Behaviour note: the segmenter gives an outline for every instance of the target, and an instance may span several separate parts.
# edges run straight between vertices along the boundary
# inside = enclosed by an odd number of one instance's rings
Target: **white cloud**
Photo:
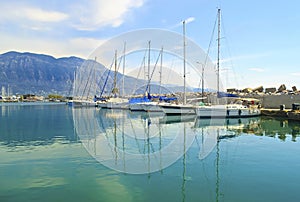
[[[126,16],[130,14],[133,9],[141,7],[144,3],[144,0],[124,0],[116,2],[117,1],[98,0],[94,0],[88,3],[82,1],[80,4],[74,5],[72,7],[72,16],[75,21],[73,26],[77,29],[82,30],[95,30],[102,27],[108,26],[117,27],[124,23]]]
[[[292,76],[300,76],[300,72],[293,72],[295,73],[291,73]]]
[[[188,24],[194,21],[195,21],[195,17],[190,17],[188,18],[183,20],[175,25],[169,28],[172,29],[182,26],[184,20],[186,25],[187,24]]]
[[[265,72],[266,70],[262,68],[250,68],[247,70],[258,72]]]
[[[33,37],[29,38],[22,37],[16,38],[12,36],[8,36],[1,33],[0,34],[1,39],[0,44],[0,53],[11,51],[27,52],[38,53],[44,54],[51,55],[57,58],[62,57],[75,56],[80,57],[85,59],[88,58],[91,53],[100,45],[106,40],[104,39],[88,38],[80,37],[82,38],[59,39],[48,39],[46,40],[42,38],[37,38]]]
[[[88,58],[93,51],[106,41],[107,40],[102,39],[90,38],[80,37],[78,38],[73,38],[68,41],[68,47],[69,47],[71,52],[75,53],[81,57],[86,58]]]
[[[20,17],[24,17],[28,19],[33,21],[46,22],[59,22],[67,19],[68,17],[68,15],[64,13],[53,11],[49,11],[43,10],[39,8],[28,7],[22,9],[20,16]]]
[[[186,19],[185,22],[187,24],[194,21],[196,19],[194,17],[190,17]]]
[[[115,0],[111,1],[103,0],[89,0],[91,1],[80,0],[72,1],[72,3],[58,0],[46,1],[27,1],[12,0],[8,1],[0,1],[0,52],[5,52],[13,50],[23,52],[31,52],[49,54],[58,57],[73,55],[85,58],[100,45],[103,40],[94,35],[90,36],[88,32],[82,32],[77,30],[98,30],[104,27],[118,27],[131,17],[133,10],[143,6],[145,0]]]
[[[79,0],[75,1],[69,4],[55,0],[51,3],[42,1],[36,3],[23,1],[13,1],[0,2],[0,22],[7,23],[13,23],[16,25],[27,25],[27,27],[31,27],[41,29],[35,24],[40,23],[57,23],[64,22],[64,26],[74,28],[80,30],[96,30],[106,26],[117,27],[124,23],[126,19],[130,16],[133,10],[142,6],[143,6],[145,0],[121,0],[117,1],[97,0],[89,0],[91,1]]]
[[[58,22],[66,20],[69,16],[65,13],[59,12],[58,11],[46,10],[42,9],[37,6],[33,5],[25,5],[22,3],[16,3],[14,2],[10,4],[9,2],[5,2],[0,4],[0,16],[3,22],[7,21],[10,23],[23,23],[27,21],[38,22]]]

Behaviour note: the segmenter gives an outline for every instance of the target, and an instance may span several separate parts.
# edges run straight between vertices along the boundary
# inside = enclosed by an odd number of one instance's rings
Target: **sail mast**
[[[185,21],[183,21],[183,64],[184,70],[183,74],[184,80],[184,86],[183,101],[184,106],[186,103],[186,58],[185,60],[186,54],[186,45],[185,30]]]
[[[124,90],[125,92],[125,62],[126,48],[126,42],[124,42],[123,58],[123,73],[122,88],[122,94],[123,98],[125,94]]]
[[[158,73],[160,73],[159,88],[159,96],[161,94],[161,90],[162,78],[162,72],[163,58],[163,46],[161,49],[161,56],[160,60],[161,58],[160,63],[160,72]]]
[[[219,82],[220,78],[220,28],[221,14],[221,10],[219,7],[218,12],[218,36],[217,40],[218,44],[217,62],[217,96],[219,95],[220,89],[219,90],[220,80]]]
[[[115,62],[114,66],[115,64],[115,68],[114,81],[114,88],[116,88],[116,84],[117,70],[117,49],[115,52]]]
[[[115,50],[115,59],[114,64],[115,68],[114,77],[113,88],[112,92],[114,95],[114,97],[116,97],[118,92],[117,85],[116,87],[117,79],[117,50]]]
[[[148,80],[149,84],[148,89],[148,95],[150,95],[150,49],[151,51],[150,46],[151,42],[149,39],[148,46]]]

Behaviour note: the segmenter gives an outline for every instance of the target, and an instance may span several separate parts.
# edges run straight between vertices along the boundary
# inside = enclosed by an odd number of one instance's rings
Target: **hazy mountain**
[[[47,95],[53,93],[68,96],[72,96],[72,89],[74,78],[74,73],[78,67],[84,66],[88,67],[89,66],[96,67],[97,71],[96,73],[90,70],[85,71],[86,80],[91,72],[95,75],[97,82],[95,94],[100,95],[105,83],[104,94],[109,95],[113,86],[113,79],[114,75],[113,71],[109,72],[104,66],[91,60],[86,60],[76,57],[56,58],[46,55],[30,53],[8,52],[0,55],[0,87],[5,87],[7,93],[8,89],[9,89],[10,94],[28,94]],[[145,80],[139,79],[129,76],[125,76],[124,87],[125,94],[130,94],[134,93],[141,94],[147,89],[147,83]],[[174,92],[183,91],[182,86],[173,85],[175,86],[166,86],[159,92],[166,93],[171,91]],[[122,91],[122,83],[123,75],[119,73],[117,75],[117,84],[120,91]],[[150,88],[152,93],[158,92],[159,87],[155,87],[155,83],[154,86]],[[81,88],[86,88],[87,84],[83,83]],[[78,89],[80,84],[78,81],[77,85]],[[189,91],[193,91],[191,88]]]
[[[0,55],[0,87],[3,86],[12,93],[15,94],[17,93],[22,94],[32,93],[35,94],[42,94],[57,93],[67,95],[71,90],[74,77],[74,72],[76,68],[82,64],[84,60],[80,58],[75,57],[61,58],[57,59],[51,56],[39,54],[27,53],[12,52],[8,52]]]

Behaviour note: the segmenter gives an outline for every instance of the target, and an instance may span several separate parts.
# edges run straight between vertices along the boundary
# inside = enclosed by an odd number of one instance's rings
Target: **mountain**
[[[8,52],[0,55],[0,87],[5,87],[7,92],[9,88],[10,93],[17,94],[33,94],[46,95],[51,93],[55,93],[65,95],[69,95],[71,90],[74,78],[74,72],[76,68],[80,66],[84,61],[83,59],[75,57],[61,58],[57,59],[51,56],[39,54],[30,53]]]
[[[4,87],[9,94],[35,94],[39,95],[58,94],[66,96],[73,96],[73,88],[74,74],[76,70],[81,69],[77,76],[76,82],[77,92],[74,93],[75,96],[82,96],[85,94],[100,95],[103,89],[103,95],[110,95],[113,88],[114,72],[110,71],[102,65],[92,60],[86,60],[76,57],[55,58],[48,55],[30,53],[8,52],[0,55],[0,88]],[[125,94],[142,94],[146,91],[148,82],[142,79],[137,79],[130,76],[124,76],[124,90]],[[163,93],[178,92],[183,91],[183,87],[178,85],[165,85],[160,92]],[[122,89],[123,76],[121,73],[117,73],[117,86],[121,94],[123,94]],[[152,82],[151,92],[155,93],[159,92],[158,82]],[[93,81],[97,83],[94,85],[90,85]],[[188,89],[191,93],[194,89]]]

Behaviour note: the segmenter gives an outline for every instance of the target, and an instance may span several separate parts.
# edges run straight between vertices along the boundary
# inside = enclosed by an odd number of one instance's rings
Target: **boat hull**
[[[175,116],[178,115],[195,115],[196,113],[195,107],[191,105],[172,104],[171,104],[161,104],[159,105],[165,114],[170,116],[171,115]]]
[[[129,105],[129,109],[132,111],[144,111],[143,104],[144,103],[133,103]]]
[[[89,101],[81,100],[83,101],[79,100],[72,100],[74,101],[69,101],[68,104],[68,106],[77,108],[84,107],[96,107],[96,102],[90,101]]]
[[[159,106],[157,102],[147,102],[149,103],[144,103],[142,106],[144,111],[149,112],[163,112],[162,108]]]
[[[97,102],[97,106],[103,108],[107,108],[107,102]]]
[[[248,107],[241,105],[231,105],[233,106],[227,105],[213,105],[211,106],[201,106],[196,108],[197,117],[202,118],[238,118],[249,117],[253,117],[261,115],[260,109],[259,109],[255,107]]]
[[[130,108],[128,106],[128,102],[119,102],[121,103],[117,102],[109,102],[108,101],[107,106],[106,108],[111,109],[126,109]]]
[[[128,104],[129,104],[127,99],[119,98],[110,98],[107,102],[106,104],[108,105],[106,107],[109,109],[128,109]]]

